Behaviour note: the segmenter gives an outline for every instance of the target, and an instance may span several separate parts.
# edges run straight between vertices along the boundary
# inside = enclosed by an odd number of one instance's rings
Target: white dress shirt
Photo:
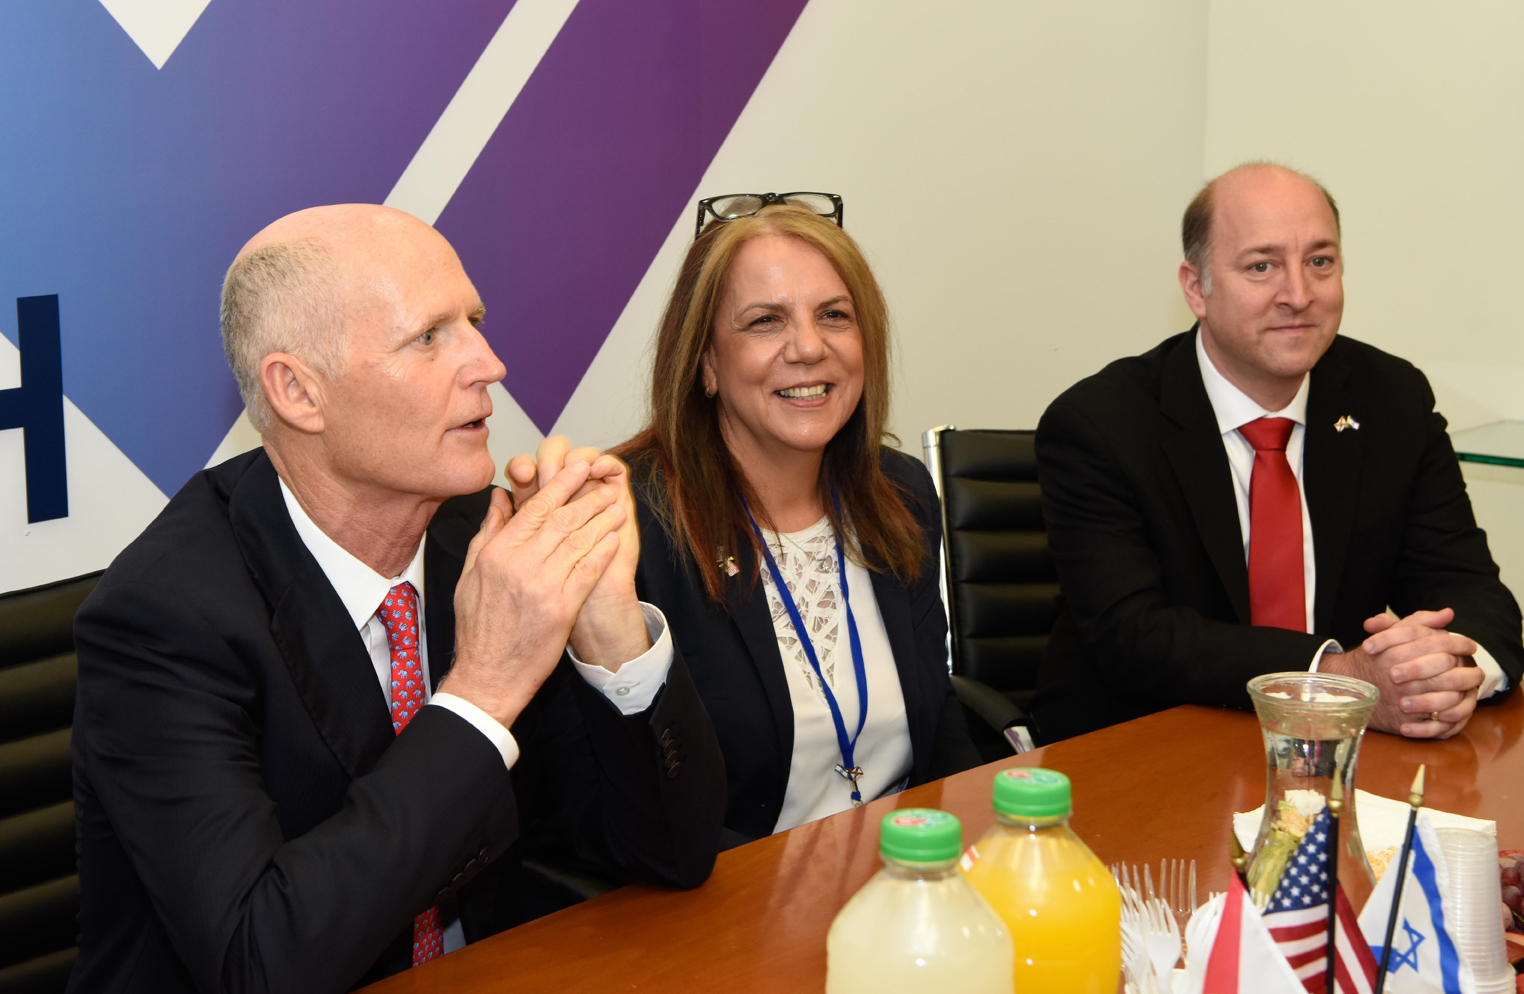
[[[1253,447],[1237,429],[1243,425],[1263,417],[1286,418],[1296,423],[1287,442],[1286,457],[1297,483],[1301,504],[1306,622],[1306,631],[1313,633],[1316,571],[1312,525],[1303,484],[1303,459],[1310,374],[1305,374],[1300,388],[1289,404],[1280,411],[1268,412],[1230,382],[1214,365],[1207,353],[1199,329],[1195,341],[1198,362],[1204,386],[1216,417],[1232,474],[1246,562],[1248,558],[1251,532],[1249,493],[1255,454]],[[1478,696],[1484,698],[1495,692],[1508,689],[1501,666],[1479,644],[1475,660],[1486,676]],[[1343,652],[1343,648],[1334,640],[1328,639],[1320,646],[1311,662],[1310,669],[1316,672],[1325,651]]]
[[[774,833],[851,808],[851,784],[834,770],[843,760],[831,712],[766,563],[761,572],[793,710],[794,738],[783,804]],[[908,724],[898,671],[868,571],[848,558],[846,564],[848,593],[863,655],[868,702],[868,717],[854,747],[854,761],[865,773],[857,785],[864,802],[903,789],[913,764]],[[845,607],[840,594],[834,536],[827,517],[806,529],[781,536],[768,530],[762,533],[792,595],[838,706],[849,739],[856,730],[860,709]]]

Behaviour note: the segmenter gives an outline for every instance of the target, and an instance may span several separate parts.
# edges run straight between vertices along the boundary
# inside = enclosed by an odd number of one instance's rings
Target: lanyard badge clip
[[[861,766],[846,767],[842,764],[837,764],[833,770],[851,784],[851,800],[854,807],[861,807],[865,804],[858,787],[858,781],[863,777],[864,772]]]

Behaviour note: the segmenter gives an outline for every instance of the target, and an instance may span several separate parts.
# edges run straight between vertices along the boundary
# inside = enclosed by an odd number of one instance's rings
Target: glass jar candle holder
[[[1263,675],[1247,683],[1261,727],[1267,766],[1267,783],[1264,813],[1248,866],[1250,892],[1262,907],[1270,898],[1278,879],[1314,818],[1327,806],[1328,796],[1336,777],[1344,788],[1338,835],[1338,879],[1357,914],[1376,885],[1358,829],[1355,778],[1360,744],[1379,693],[1375,686],[1357,679],[1321,673],[1289,672]]]

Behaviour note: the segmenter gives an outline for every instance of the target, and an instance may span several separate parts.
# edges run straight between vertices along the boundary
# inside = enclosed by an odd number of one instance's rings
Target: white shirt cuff
[[[519,757],[519,748],[511,732],[493,717],[465,699],[449,693],[435,693],[427,706],[439,706],[456,714],[468,722],[485,736],[500,753],[506,767],[511,770]]]
[[[1315,673],[1319,671],[1320,664],[1323,657],[1327,652],[1339,653],[1343,653],[1344,651],[1340,643],[1333,639],[1328,639],[1319,647],[1314,656],[1309,667],[1309,672]]]
[[[1500,665],[1490,653],[1478,643],[1473,658],[1476,664],[1484,672],[1484,681],[1478,690],[1478,700],[1486,699],[1494,694],[1505,693],[1509,688],[1507,678]]]
[[[674,655],[669,627],[662,612],[653,605],[640,601],[652,647],[640,656],[622,664],[616,673],[603,667],[582,662],[571,647],[567,646],[567,652],[578,672],[587,683],[600,691],[624,715],[638,714],[649,707],[666,680]]]
[[[1484,681],[1478,691],[1478,700],[1486,699],[1497,693],[1505,693],[1509,688],[1507,678],[1500,665],[1490,653],[1478,643],[1477,650],[1473,657],[1474,661],[1484,674]],[[1309,672],[1317,672],[1323,656],[1329,651],[1340,653],[1344,651],[1337,641],[1329,639],[1319,648],[1313,659]]]

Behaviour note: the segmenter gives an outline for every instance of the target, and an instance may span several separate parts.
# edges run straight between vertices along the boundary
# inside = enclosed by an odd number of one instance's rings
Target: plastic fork
[[[1147,956],[1146,964],[1137,962],[1132,968],[1139,989],[1147,994],[1167,994],[1171,988],[1172,971],[1181,956],[1182,948],[1179,926],[1171,909],[1164,900],[1156,896],[1151,869],[1145,865],[1141,871],[1124,863],[1112,868],[1123,897],[1124,936],[1129,927],[1140,928],[1142,935],[1142,950]]]
[[[1146,941],[1144,901],[1128,874],[1126,864],[1114,864],[1109,867],[1118,886],[1121,897],[1120,926],[1124,977],[1128,994],[1150,994],[1158,989],[1153,974]]]
[[[1181,929],[1199,905],[1197,898],[1196,867],[1195,859],[1187,863],[1184,859],[1159,860],[1159,892],[1157,897],[1170,907]],[[1150,898],[1155,896],[1150,892]]]
[[[1161,990],[1168,991],[1173,969],[1181,958],[1182,946],[1179,926],[1173,912],[1162,899],[1148,901],[1147,914],[1144,921],[1146,931],[1144,937],[1153,970]]]

